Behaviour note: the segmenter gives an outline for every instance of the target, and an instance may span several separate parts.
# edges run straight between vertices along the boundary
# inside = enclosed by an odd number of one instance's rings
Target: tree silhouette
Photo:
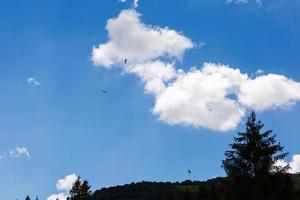
[[[91,187],[86,180],[82,181],[81,180],[79,176],[73,185],[72,188],[69,193],[69,198],[68,196],[67,200],[90,200],[92,198],[92,194]]]
[[[269,130],[263,132],[261,130],[264,126],[260,120],[256,120],[256,114],[252,111],[247,119],[245,132],[239,132],[237,137],[234,138],[234,143],[230,145],[231,150],[225,152],[225,160],[222,161],[222,166],[231,181],[227,185],[227,193],[231,195],[229,199],[246,200],[250,199],[253,200],[273,200],[280,199],[279,195],[285,195],[285,199],[292,199],[293,187],[291,187],[283,193],[278,191],[283,191],[284,185],[292,185],[289,175],[285,175],[290,166],[285,166],[283,167],[275,165],[278,160],[284,159],[287,155],[287,153],[283,152],[284,147],[279,143],[276,142],[275,135],[271,135],[273,131]]]
[[[277,161],[285,158],[288,153],[282,153],[284,147],[279,143],[277,143],[275,139],[276,135],[271,135],[272,130],[268,130],[262,133],[261,130],[264,126],[260,120],[257,121],[255,112],[251,112],[247,120],[246,125],[246,132],[238,132],[238,137],[234,138],[235,143],[231,144],[230,146],[232,150],[226,151],[225,155],[225,159],[222,166],[225,170],[226,174],[230,177],[240,178],[268,176],[271,173],[283,173],[288,171],[289,166],[284,167],[274,166]]]
[[[26,200],[31,200],[31,198],[27,195],[25,199]]]

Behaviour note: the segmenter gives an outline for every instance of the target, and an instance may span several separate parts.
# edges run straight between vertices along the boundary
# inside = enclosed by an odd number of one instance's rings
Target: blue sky
[[[244,116],[253,109],[258,111],[258,117],[277,134],[278,139],[290,154],[286,161],[291,161],[293,155],[299,154],[299,102],[300,60],[300,12],[300,3],[296,0],[264,0],[261,4],[251,0],[244,2],[228,2],[221,0],[172,0],[139,0],[137,9],[133,10],[133,1],[122,2],[109,0],[84,2],[77,0],[55,0],[51,1],[21,0],[16,1],[2,0],[0,4],[0,174],[1,199],[21,199],[27,194],[45,199],[50,195],[59,192],[56,186],[57,181],[70,174],[78,174],[91,183],[94,189],[141,180],[158,181],[178,181],[189,179],[201,180],[224,175],[221,165],[224,153],[237,131],[243,129]],[[207,78],[210,74],[226,76],[224,81],[238,77],[237,83],[229,84],[228,89],[235,95],[234,99],[214,96],[224,89],[216,91]],[[180,103],[170,107],[170,103],[182,97],[176,91],[190,95],[192,100],[209,95],[213,100],[198,100],[208,104],[209,108],[198,109],[196,104],[178,100]],[[193,74],[197,85],[208,84],[207,94],[197,87],[191,92],[185,88]],[[164,81],[147,71],[159,65],[164,69],[169,66],[170,73],[162,74]],[[132,25],[139,34],[132,34],[125,28],[130,27],[120,14],[136,21]],[[101,48],[98,44],[114,44],[117,50],[111,51]],[[119,20],[110,29],[106,30],[107,19]],[[270,95],[271,101],[260,101],[260,94]],[[203,113],[211,110],[208,123]],[[93,57],[93,48],[98,49],[99,57]],[[155,42],[149,42],[153,35],[146,35],[153,31]],[[124,56],[129,59],[127,65],[122,64]],[[166,34],[174,30],[173,40]],[[138,36],[145,44],[134,42]],[[191,177],[187,176],[186,169],[193,171]],[[112,39],[107,36],[113,32],[117,36]],[[100,90],[108,90],[108,95],[103,94]],[[270,94],[266,87],[275,89]],[[257,75],[258,68],[265,71]],[[221,113],[214,109],[225,110]],[[124,25],[125,29],[117,29]],[[196,67],[196,72],[190,69]],[[190,111],[195,111],[191,117]]]

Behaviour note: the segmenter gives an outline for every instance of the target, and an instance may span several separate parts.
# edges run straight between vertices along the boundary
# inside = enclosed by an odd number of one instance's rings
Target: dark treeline
[[[134,183],[97,190],[93,194],[87,181],[78,178],[70,192],[67,200],[300,200],[300,174],[288,174],[289,166],[276,166],[277,161],[284,159],[287,155],[282,145],[276,141],[276,137],[271,130],[262,131],[264,126],[261,121],[256,119],[256,115],[253,111],[247,118],[244,132],[238,132],[237,137],[234,138],[234,143],[230,145],[230,149],[225,152],[225,157],[222,162],[222,166],[228,177],[221,178],[217,178],[202,182],[200,181],[188,181],[172,183],[148,182]],[[27,200],[31,199],[27,196]]]

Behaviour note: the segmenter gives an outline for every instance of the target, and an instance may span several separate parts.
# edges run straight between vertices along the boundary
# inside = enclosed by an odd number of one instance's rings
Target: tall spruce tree
[[[69,198],[68,196],[67,200],[91,200],[92,198],[92,194],[91,187],[86,180],[82,181],[79,176],[73,185],[72,188],[69,193]]]
[[[28,194],[25,199],[26,200],[31,200],[31,199]]]
[[[272,173],[282,173],[286,172],[289,168],[289,166],[284,167],[276,166],[275,163],[279,160],[284,159],[288,153],[283,153],[284,148],[281,144],[276,142],[275,135],[271,135],[273,130],[269,130],[262,132],[261,130],[264,126],[260,120],[257,121],[255,112],[251,112],[247,119],[245,132],[239,132],[238,137],[234,138],[235,143],[230,144],[231,150],[225,152],[225,159],[222,166],[225,170],[226,174],[230,177],[237,178],[250,178],[266,176],[270,175]]]
[[[245,132],[239,132],[238,137],[234,138],[234,143],[230,145],[231,150],[225,152],[225,159],[222,166],[229,178],[229,182],[227,182],[227,199],[234,200],[282,200],[283,195],[285,200],[292,200],[294,197],[294,189],[292,181],[288,174],[286,174],[290,166],[281,167],[276,165],[276,161],[283,159],[287,156],[287,153],[283,152],[284,147],[279,143],[276,142],[275,135],[272,135],[272,130],[262,131],[264,126],[261,121],[256,119],[256,114],[252,111],[247,119]]]

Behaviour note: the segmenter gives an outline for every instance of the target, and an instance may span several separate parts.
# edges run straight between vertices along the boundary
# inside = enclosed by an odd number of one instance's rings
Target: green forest
[[[221,166],[225,171],[227,177],[220,177],[204,181],[192,181],[188,180],[183,182],[146,182],[134,183],[97,190],[93,192],[87,180],[82,180],[79,176],[68,195],[67,200],[300,200],[300,174],[289,174],[289,166],[280,166],[276,165],[277,161],[285,158],[288,154],[280,143],[276,139],[276,135],[272,133],[272,130],[263,130],[264,126],[262,122],[256,119],[256,114],[252,111],[246,121],[244,131],[238,132],[229,148],[224,154],[224,160],[221,161]],[[31,200],[28,194],[25,200]]]

